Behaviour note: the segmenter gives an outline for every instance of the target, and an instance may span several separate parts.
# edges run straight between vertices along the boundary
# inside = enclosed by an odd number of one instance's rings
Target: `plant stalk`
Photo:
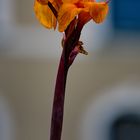
[[[80,52],[76,51],[75,53],[74,49],[77,44],[79,40],[81,31],[83,26],[78,25],[79,28],[74,29],[72,33],[68,36],[70,37],[65,36],[67,37],[64,44],[62,53],[58,69],[57,77],[56,82],[54,96],[53,104],[52,115],[51,125],[50,134],[50,140],[61,140],[62,128],[63,122],[64,106],[65,92],[67,76],[69,68],[75,59],[77,55]],[[73,26],[72,23],[71,25]],[[70,29],[70,26],[69,27]]]

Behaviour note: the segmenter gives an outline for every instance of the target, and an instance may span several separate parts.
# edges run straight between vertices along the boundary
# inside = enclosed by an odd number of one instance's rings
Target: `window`
[[[113,24],[116,31],[116,29],[123,30],[135,30],[140,31],[140,0],[114,0],[112,1],[113,5]]]
[[[140,140],[140,116],[136,115],[127,115],[123,116],[117,119],[112,126],[111,140]]]

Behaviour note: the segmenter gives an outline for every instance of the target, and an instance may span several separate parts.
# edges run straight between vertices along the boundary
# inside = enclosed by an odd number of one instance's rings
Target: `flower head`
[[[68,26],[75,18],[83,24],[87,23],[89,20],[93,19],[94,22],[99,23],[103,22],[108,12],[108,2],[97,2],[93,0],[35,0],[34,9],[37,17],[40,22],[46,27],[50,29],[51,28],[56,28],[57,23],[58,21],[58,30],[61,32],[65,31]],[[49,5],[51,2],[51,4],[53,8],[52,10]],[[54,15],[54,10],[56,11],[55,13],[57,12],[57,14],[55,14]]]

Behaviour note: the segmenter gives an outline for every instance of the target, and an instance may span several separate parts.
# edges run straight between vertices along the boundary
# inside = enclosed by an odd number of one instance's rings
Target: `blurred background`
[[[81,39],[84,43],[85,48],[90,54],[86,56],[79,54],[75,62],[69,71],[66,91],[65,110],[62,140],[140,140],[140,134],[140,62],[140,13],[139,15],[140,4],[140,0],[112,0],[110,3],[110,11],[107,19],[103,24],[97,25],[91,21],[85,26],[82,32]],[[33,9],[34,0],[0,0],[0,85],[0,140],[49,140],[49,133],[51,116],[51,112],[55,82],[60,55],[62,50],[61,45],[62,34],[57,31],[48,30],[41,26],[35,17]]]

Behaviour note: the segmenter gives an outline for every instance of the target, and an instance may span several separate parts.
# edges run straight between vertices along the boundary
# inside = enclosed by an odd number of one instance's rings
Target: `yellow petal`
[[[89,12],[92,18],[96,23],[100,23],[103,22],[107,15],[108,11],[109,7],[108,9],[108,4],[105,2],[97,2],[99,3],[95,2],[91,2],[88,4],[89,8]]]
[[[56,28],[56,19],[54,15],[48,6],[49,5],[43,5],[41,4],[36,0],[34,5],[34,9],[36,16],[40,22],[40,23],[44,25],[45,27],[50,29],[51,28]]]
[[[75,15],[78,15],[82,9],[81,8],[77,8],[74,4],[66,3],[67,4],[63,4],[60,9],[58,15],[58,21],[59,25],[58,30],[61,32],[63,32],[74,18],[77,16]]]

